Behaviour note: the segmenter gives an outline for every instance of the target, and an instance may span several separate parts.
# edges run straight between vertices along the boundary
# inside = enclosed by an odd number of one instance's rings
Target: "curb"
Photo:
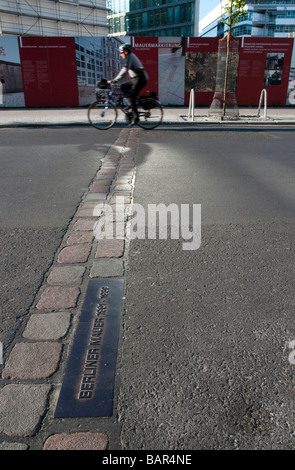
[[[291,126],[295,125],[295,120],[277,120],[259,121],[253,120],[225,121],[212,121],[196,120],[192,121],[186,120],[181,121],[171,120],[167,120],[169,119],[163,121],[157,129],[158,131],[164,125],[178,125],[190,126],[194,125],[201,126],[243,126],[247,125],[258,126],[270,126],[274,125],[277,126],[284,125]],[[91,124],[81,121],[74,121],[72,122],[36,122],[14,123],[0,124],[0,128],[16,128],[39,127],[72,127],[70,126],[89,127]],[[122,121],[123,122],[118,121],[114,127],[119,127],[126,128],[126,123]]]
[[[93,229],[100,215],[94,215],[95,205],[113,204],[116,196],[124,196],[124,211],[133,201],[133,195],[135,175],[135,160],[139,139],[139,129],[122,129],[118,138],[100,162],[98,171],[84,194],[53,261],[36,296],[29,313],[29,318],[20,339],[13,344],[4,363],[2,372],[3,386],[0,390],[0,432],[2,436],[0,450],[19,449],[42,450],[105,450],[109,448],[120,449],[120,431],[115,412],[116,404],[114,400],[114,415],[109,418],[67,418],[54,418],[54,413],[87,288],[90,278],[124,278],[126,273],[129,245],[128,238],[95,240]]]
[[[193,124],[202,125],[207,126],[205,125],[216,126],[229,126],[236,125],[234,126],[253,125],[263,126],[276,125],[295,125],[295,121],[285,120],[260,121],[252,120],[246,119],[248,120],[243,120],[235,121],[237,120],[219,121],[205,121],[207,122],[201,121],[183,121],[182,123],[191,125]],[[170,124],[180,124],[180,122],[176,122],[174,121],[169,123]]]

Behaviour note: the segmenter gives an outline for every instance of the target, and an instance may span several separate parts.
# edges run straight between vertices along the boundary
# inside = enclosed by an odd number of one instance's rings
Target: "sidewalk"
[[[240,116],[238,120],[227,120],[223,121],[208,116],[209,108],[195,108],[194,115],[194,119],[188,116],[189,112],[188,107],[182,107],[176,108],[164,107],[164,115],[163,124],[177,124],[186,123],[213,125],[220,124],[224,125],[233,124],[295,124],[295,108],[269,108],[267,111],[267,120],[264,119],[264,110],[261,108],[260,117],[257,117],[258,112],[258,108],[242,108],[239,110]],[[0,108],[0,127],[15,126],[33,126],[64,125],[88,125],[87,112],[87,108],[70,108],[30,109],[12,109]],[[119,113],[118,123],[125,122],[123,113]]]

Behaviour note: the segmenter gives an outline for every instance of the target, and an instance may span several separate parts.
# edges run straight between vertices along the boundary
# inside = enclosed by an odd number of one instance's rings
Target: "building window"
[[[251,36],[252,28],[252,27],[248,25],[243,25],[245,26],[239,26],[232,29],[232,35],[236,37],[239,36],[244,36],[246,35]]]
[[[177,31],[176,35],[184,35],[184,31],[192,31],[193,35],[194,26],[194,2],[191,1],[179,3],[179,0],[130,0],[130,8],[126,18],[125,30],[127,34],[133,35],[164,36],[171,35],[171,31]],[[179,27],[175,29],[174,25],[179,25]],[[147,7],[148,11],[145,11]]]

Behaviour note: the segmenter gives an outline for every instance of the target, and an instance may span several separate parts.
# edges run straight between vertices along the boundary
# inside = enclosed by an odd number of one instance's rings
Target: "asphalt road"
[[[265,449],[293,449],[295,444],[294,361],[290,361],[290,343],[295,340],[294,255],[295,224],[294,216],[295,194],[294,128],[272,127],[247,129],[165,126],[150,132],[140,131],[140,143],[136,157],[135,202],[142,205],[147,212],[149,204],[201,204],[202,214],[201,247],[196,250],[183,250],[183,239],[131,240],[126,281],[126,302],[123,314],[117,370],[117,410],[121,431],[121,445],[124,450]],[[29,308],[85,190],[96,173],[98,162],[118,136],[119,128],[102,133],[86,128],[70,129],[19,129],[1,130],[0,156],[1,286],[0,340],[8,345],[20,334]]]
[[[0,129],[0,250],[1,254],[0,273],[0,339],[6,350],[22,329],[27,319],[28,311],[41,284],[45,273],[51,265],[70,221],[74,215],[84,193],[99,167],[100,161],[119,133],[119,129],[111,130],[107,133],[99,133],[95,130],[83,127],[63,128],[28,128]]]
[[[124,449],[186,450],[211,449],[294,449],[295,404],[294,399],[295,367],[290,344],[295,338],[295,245],[295,162],[294,155],[295,133],[293,129],[273,127],[247,129],[202,128],[198,130],[175,128],[155,131],[141,141],[138,153],[135,192],[135,202],[143,205],[147,214],[148,204],[202,204],[202,237],[200,249],[193,251],[183,251],[182,240],[135,240],[131,242],[127,282],[127,295],[120,372],[119,416],[122,427],[122,444]]]

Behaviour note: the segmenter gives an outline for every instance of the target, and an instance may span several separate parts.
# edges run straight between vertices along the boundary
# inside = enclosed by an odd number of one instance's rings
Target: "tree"
[[[225,72],[224,86],[223,107],[223,116],[225,116],[226,106],[227,84],[230,59],[230,42],[232,35],[232,27],[239,22],[239,16],[245,17],[247,13],[245,0],[229,0],[227,3],[223,4],[222,0],[220,0],[221,6],[221,11],[222,21],[228,28],[226,39],[227,43],[227,50]]]

